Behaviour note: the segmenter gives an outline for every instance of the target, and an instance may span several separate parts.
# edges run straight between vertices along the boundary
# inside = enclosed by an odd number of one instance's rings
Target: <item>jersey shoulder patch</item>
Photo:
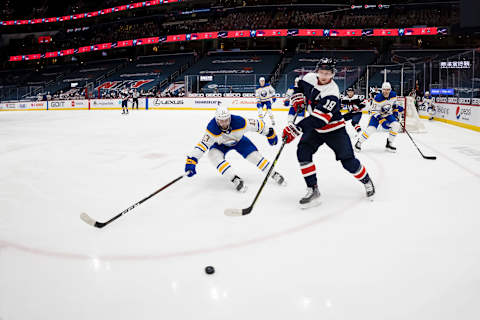
[[[375,98],[374,99],[375,102],[382,102],[387,99],[383,96],[383,93],[379,92],[381,93],[376,94]]]
[[[221,134],[221,130],[216,122],[215,118],[214,118],[208,123],[207,127],[207,131],[214,136],[218,136]],[[233,119],[233,116],[232,117]]]
[[[231,126],[233,132],[233,130],[237,130],[244,129],[246,126],[246,119],[240,116],[236,115],[231,115]]]
[[[340,97],[340,92],[337,84],[332,80],[329,84],[322,86],[321,87],[321,96],[323,97],[330,96],[334,96],[338,98]]]
[[[310,72],[311,73],[307,73],[301,80],[302,80],[314,86],[318,84],[318,81],[316,73]]]

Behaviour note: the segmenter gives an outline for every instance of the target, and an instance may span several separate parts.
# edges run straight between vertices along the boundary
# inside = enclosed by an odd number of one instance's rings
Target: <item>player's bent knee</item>
[[[223,161],[225,158],[225,154],[219,150],[213,148],[208,151],[208,157],[212,164],[215,166],[219,163]]]
[[[400,130],[400,123],[397,121],[393,122],[390,125],[391,130],[397,132]]]
[[[313,153],[316,151],[308,144],[300,142],[298,145],[297,150],[297,158],[299,162],[311,162],[313,158]]]
[[[341,160],[342,166],[348,171],[352,173],[357,172],[361,165],[359,160],[355,158],[352,158],[354,157],[343,160]]]

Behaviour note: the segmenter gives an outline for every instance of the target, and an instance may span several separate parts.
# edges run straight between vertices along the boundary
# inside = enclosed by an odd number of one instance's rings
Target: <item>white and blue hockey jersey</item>
[[[379,116],[383,117],[394,114],[396,115],[400,112],[403,111],[403,107],[402,107],[397,104],[397,96],[395,92],[391,90],[387,99],[382,92],[378,93],[373,100],[371,112],[372,112],[374,116]]]
[[[205,134],[199,143],[197,143],[192,151],[188,155],[188,157],[194,157],[199,160],[210,148],[214,143],[221,144],[228,146],[234,146],[240,141],[246,132],[256,132],[265,136],[268,135],[270,127],[265,124],[262,120],[256,119],[246,119],[237,115],[231,115],[231,120],[230,129],[227,133],[222,131],[214,118],[208,123]]]
[[[257,88],[255,92],[255,95],[257,99],[257,103],[269,101],[271,99],[272,99],[274,103],[276,99],[275,96],[275,91],[271,85],[265,82],[264,86],[257,86]]]

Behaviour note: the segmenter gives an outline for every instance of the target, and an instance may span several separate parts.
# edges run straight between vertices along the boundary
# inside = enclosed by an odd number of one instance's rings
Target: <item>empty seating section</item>
[[[280,53],[272,51],[252,52],[243,51],[235,53],[210,53],[185,72],[186,86],[188,91],[196,93],[210,93],[215,92],[224,93],[226,92],[253,93],[258,83],[258,79],[263,76],[268,82],[272,73],[280,61]],[[180,80],[185,78],[182,76]]]
[[[350,86],[353,86],[365,72],[368,64],[373,63],[376,57],[375,51],[355,51],[341,50],[329,51],[314,51],[297,53],[285,68],[276,85],[277,92],[285,93],[287,89],[294,84],[294,79],[298,76],[314,70],[317,63],[321,58],[326,57],[335,59],[337,67],[337,72],[335,78],[341,92]]]
[[[194,61],[194,55],[190,53],[188,54],[184,54],[164,55],[140,57],[136,60],[127,64],[126,66],[106,78],[100,86],[103,89],[118,89],[124,86],[133,87],[146,91],[158,85],[164,81],[169,80],[171,76],[180,71],[183,66]]]

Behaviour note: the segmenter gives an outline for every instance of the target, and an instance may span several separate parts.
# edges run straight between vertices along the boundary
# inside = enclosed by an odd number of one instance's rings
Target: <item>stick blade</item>
[[[228,216],[241,216],[245,215],[250,214],[253,208],[251,205],[250,207],[243,209],[236,209],[228,208],[230,209],[225,209],[224,213]]]
[[[96,225],[96,221],[89,216],[87,216],[89,215],[83,212],[80,216],[81,220],[82,220],[86,223],[90,225],[95,227]]]
[[[229,208],[224,210],[224,214],[227,216],[242,216],[242,209],[239,209]]]
[[[425,159],[431,160],[435,160],[438,158],[435,156],[424,156]]]

